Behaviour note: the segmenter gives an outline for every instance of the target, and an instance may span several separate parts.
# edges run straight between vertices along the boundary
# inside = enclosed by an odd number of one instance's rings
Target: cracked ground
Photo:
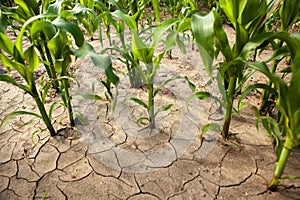
[[[70,136],[67,129],[62,131],[57,137],[50,137],[46,131],[40,132],[35,131],[45,128],[42,122],[37,119],[28,116],[16,117],[3,125],[0,130],[0,199],[41,199],[45,195],[47,199],[125,199],[148,200],[167,199],[171,200],[204,199],[212,200],[217,199],[251,199],[255,200],[278,199],[284,200],[300,199],[300,180],[282,180],[276,192],[271,192],[266,189],[271,178],[275,165],[275,155],[271,140],[260,126],[258,131],[255,126],[255,116],[250,108],[243,109],[240,114],[233,117],[231,130],[239,140],[225,141],[215,135],[210,138],[206,135],[202,143],[199,138],[200,131],[198,126],[207,123],[207,116],[197,116],[198,111],[202,113],[210,113],[209,102],[199,104],[191,103],[190,108],[191,112],[187,112],[184,102],[187,95],[181,96],[176,93],[178,86],[183,91],[178,94],[186,94],[183,81],[179,81],[170,85],[157,96],[158,105],[175,104],[168,112],[161,112],[157,117],[157,128],[152,131],[136,126],[134,121],[143,115],[143,110],[134,104],[126,105],[122,100],[134,95],[142,99],[145,98],[143,90],[122,90],[122,84],[119,93],[120,100],[112,116],[108,103],[87,102],[83,105],[79,99],[74,100],[75,108],[85,114],[89,125],[76,124],[80,134],[78,138]],[[37,110],[36,106],[29,95],[8,84],[1,83],[0,92],[0,118],[15,110]],[[284,175],[300,176],[300,148],[293,150],[288,161]],[[202,78],[187,65],[180,65],[181,57],[165,64],[176,66],[179,72],[187,72],[194,82]],[[64,108],[58,108],[54,114],[56,130],[67,126],[66,113]],[[89,80],[89,73],[94,73],[94,69],[90,67],[90,61],[85,61],[79,70],[86,70],[79,78],[83,80]],[[163,73],[159,77],[166,78],[175,74],[163,67]],[[81,89],[86,91],[89,85],[81,84]]]

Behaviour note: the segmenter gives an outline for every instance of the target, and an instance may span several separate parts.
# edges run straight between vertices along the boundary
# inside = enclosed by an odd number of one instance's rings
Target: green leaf
[[[43,14],[47,12],[50,4],[50,0],[43,0],[42,3],[42,13],[40,14]]]
[[[189,110],[189,108],[188,107],[190,103],[193,99],[197,98],[201,100],[204,100],[212,97],[211,93],[203,91],[199,91],[201,92],[197,92],[191,95],[188,100],[186,105],[187,107],[188,112]]]
[[[133,55],[134,55],[135,59],[137,59],[141,61],[146,64],[151,64],[152,62],[152,58],[154,54],[154,49],[150,47],[145,43],[141,39],[136,31],[132,31],[132,42],[131,46]]]
[[[12,56],[14,52],[14,45],[13,43],[4,33],[0,32],[0,49],[2,49],[7,53]]]
[[[75,95],[72,97],[77,98],[92,100],[96,100],[105,101],[107,100],[103,98],[98,95],[92,94],[79,94]]]
[[[32,24],[30,31],[30,36],[32,40],[36,38],[41,31],[43,31],[48,37],[48,39],[51,39],[56,33],[55,27],[50,23],[52,22],[46,21],[37,21],[33,23]]]
[[[238,102],[238,107],[240,107],[240,104],[243,99],[252,91],[258,89],[258,88],[263,89],[268,91],[276,96],[278,96],[277,90],[271,87],[266,84],[262,84],[258,83],[256,84],[250,85],[246,87],[246,88],[241,95]]]
[[[19,4],[20,9],[22,9],[26,15],[27,18],[29,18],[35,15],[35,12],[34,12],[36,8],[38,8],[37,2],[33,0],[14,0],[14,1],[18,6]]]
[[[32,91],[30,87],[25,85],[19,84],[12,78],[6,75],[1,75],[0,73],[0,81],[6,82],[10,84],[14,85],[25,91],[31,95],[32,95]]]
[[[282,30],[287,31],[290,26],[298,19],[299,19],[300,9],[300,5],[299,3],[295,3],[295,0],[284,0],[282,5],[280,9],[280,17],[282,25]]]
[[[0,9],[0,32],[5,33],[7,28],[8,23],[7,18],[3,13],[2,9],[1,11]]]
[[[78,58],[85,59],[83,58],[90,56],[95,66],[103,70],[106,70],[110,65],[111,67],[111,61],[109,57],[105,55],[101,55],[96,53],[94,49],[90,44],[86,43],[84,43],[82,47],[74,51],[74,53]]]
[[[239,11],[242,9],[239,6],[245,3],[247,1],[243,0],[220,0],[219,2],[221,9],[222,9],[229,20],[233,25],[236,29],[237,24],[237,20],[239,17]]]
[[[32,46],[30,46],[24,53],[25,58],[28,64],[28,69],[29,67],[30,72],[34,73],[34,72],[40,63],[40,59],[39,58],[35,51],[34,47]]]
[[[206,70],[211,77],[212,75],[213,65],[213,61],[215,54],[214,45],[215,47],[214,36],[214,21],[215,21],[213,12],[212,11],[207,15],[206,16],[194,15],[192,17],[192,28],[193,34],[197,44],[199,53]]]
[[[114,11],[112,14],[111,12],[112,16],[116,17],[120,19],[129,27],[131,31],[135,31],[137,30],[137,26],[135,20],[130,16],[126,14],[120,10],[118,10]]]
[[[82,113],[76,110],[74,110],[74,113],[76,117],[80,122],[80,123],[84,125],[88,124],[88,120],[84,117]]]
[[[74,51],[74,54],[78,57],[82,59],[88,56],[91,57],[93,64],[98,68],[102,70],[105,70],[107,76],[110,82],[116,85],[118,84],[119,80],[118,76],[116,76],[112,67],[112,64],[110,59],[107,55],[103,55],[97,54],[91,45],[87,43],[83,43],[85,44],[80,48]]]
[[[195,91],[196,88],[194,84],[190,82],[188,78],[186,77],[188,76],[182,76],[179,75],[172,77],[163,82],[154,92],[154,96],[156,96],[158,93],[159,92],[161,91],[163,87],[171,81],[178,79],[183,79],[187,81],[191,90],[194,91]]]
[[[219,15],[216,10],[213,10],[214,18],[215,18],[214,25],[214,30],[216,47],[220,49],[220,50],[224,56],[226,61],[228,62],[232,60],[233,58],[233,53],[229,44],[227,35],[226,34],[222,26],[222,23]],[[216,54],[215,57],[217,56]]]
[[[177,32],[172,32],[169,34],[168,35],[165,41],[165,49],[166,51],[170,51],[171,49],[175,48],[176,44],[177,34]]]
[[[52,103],[49,109],[49,118],[51,121],[53,112],[60,104],[56,102]]]
[[[156,111],[154,116],[155,118],[157,114],[161,112],[169,110],[174,104],[169,104],[165,106],[163,106]]]
[[[149,119],[145,117],[143,117],[139,118],[136,122],[138,125],[143,124],[141,125],[145,125],[143,121],[145,121],[149,122]]]
[[[188,98],[191,100],[194,98],[197,98],[201,100],[204,100],[208,98],[211,98],[211,93],[203,91],[199,91],[201,92],[197,92],[190,96],[192,97]]]
[[[35,113],[26,111],[14,111],[16,112],[12,112],[6,115],[3,119],[0,124],[0,127],[6,122],[10,119],[17,116],[22,115],[31,115],[39,118],[41,119],[43,118],[39,115]]]
[[[147,109],[148,109],[148,105],[146,103],[139,99],[133,97],[132,96],[129,100],[133,101],[138,104],[142,106]]]
[[[202,130],[200,136],[200,141],[202,141],[204,136],[202,136],[210,130],[217,131],[221,131],[221,126],[219,124],[215,123],[208,123],[210,124],[206,124],[203,128],[202,126]]]
[[[46,18],[50,18],[57,17],[57,15],[51,14],[42,14],[40,15],[34,16],[29,19],[24,23],[20,32],[17,38],[15,43],[18,50],[22,55],[23,51],[23,46],[22,41],[23,43],[23,37],[28,26],[33,22],[39,19]]]
[[[48,9],[48,13],[52,13],[58,15],[60,14],[62,9],[62,5],[64,0],[56,0],[53,4],[49,5]]]
[[[191,18],[185,18],[181,20],[180,20],[178,25],[176,29],[177,32],[180,33],[184,32],[185,31],[190,29],[191,28],[191,24],[192,20]]]
[[[210,130],[214,130],[219,131],[221,127],[220,126],[219,124],[213,123],[208,123],[210,124],[206,124],[202,129],[202,134],[204,134],[208,131]]]
[[[17,70],[20,75],[26,80],[26,66],[23,64],[16,62],[13,61],[1,53],[0,54],[0,58],[3,65],[10,68]]]
[[[165,33],[166,31],[170,30],[170,29],[177,21],[177,19],[173,18],[175,19],[170,19],[166,20],[162,23],[157,26],[154,31],[153,35],[153,39],[151,45],[152,48],[155,48],[157,44],[161,39],[161,38]]]
[[[179,35],[177,35],[176,40],[178,46],[183,54],[186,54],[186,50],[185,45],[181,39]]]
[[[83,34],[81,30],[76,24],[69,22],[65,19],[61,17],[57,17],[52,23],[60,29],[66,32],[68,32],[74,37],[76,45],[79,47],[83,46],[84,42],[84,38]]]

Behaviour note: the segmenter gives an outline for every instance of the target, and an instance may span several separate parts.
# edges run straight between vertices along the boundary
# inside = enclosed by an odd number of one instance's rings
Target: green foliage
[[[193,34],[197,43],[199,52],[206,70],[212,79],[212,73],[216,66],[212,63],[217,57],[219,53],[223,53],[224,61],[220,63],[219,71],[221,75],[223,85],[226,91],[226,107],[225,118],[222,131],[223,137],[227,138],[229,135],[229,129],[232,115],[234,95],[238,92],[236,90],[238,81],[242,81],[245,82],[245,77],[249,78],[249,76],[244,69],[244,64],[234,59],[236,59],[240,54],[247,41],[264,31],[262,23],[266,16],[267,12],[267,2],[262,0],[249,1],[221,0],[219,2],[222,9],[235,30],[235,42],[232,49],[230,47],[227,36],[222,27],[221,18],[215,9],[205,16],[195,15],[192,18],[192,26]],[[258,12],[251,12],[254,10]]]
[[[280,29],[281,32],[288,32],[288,31],[295,22],[299,19],[300,11],[300,5],[298,4],[294,5],[294,1],[289,0],[285,0],[283,1],[276,1],[273,6],[277,8],[274,12],[277,13],[278,17],[277,22],[281,24]],[[260,110],[261,113],[267,113],[272,111],[272,110],[269,105],[271,104],[270,101],[272,101],[272,96],[267,92],[269,91],[264,91],[263,95],[262,96],[262,102]],[[278,63],[288,56],[290,56],[287,54],[283,55],[285,54],[280,53],[281,56],[274,57],[271,71],[272,73],[276,73]],[[280,52],[282,49],[283,43],[282,39],[277,41],[273,41],[272,45],[273,49]],[[267,84],[271,87],[273,83],[270,79]],[[281,2],[281,4],[278,3]]]
[[[287,159],[292,149],[300,145],[300,107],[298,103],[300,99],[300,91],[299,86],[300,82],[300,71],[299,67],[300,63],[300,34],[290,35],[284,32],[281,33],[270,33],[256,40],[262,43],[271,41],[275,39],[279,39],[287,44],[289,50],[292,58],[291,69],[292,76],[290,81],[286,82],[280,77],[270,71],[265,62],[246,63],[249,67],[265,74],[274,84],[274,89],[276,89],[278,96],[276,103],[276,106],[280,112],[279,118],[277,122],[269,117],[260,117],[267,132],[272,135],[276,142],[276,150],[278,163],[274,173],[273,178],[269,185],[269,189],[274,190],[278,184],[284,170]],[[248,46],[253,46],[253,43]],[[267,84],[265,87],[269,87]]]
[[[28,85],[19,84],[7,75],[1,76],[1,81],[6,81],[19,87],[27,92],[34,97],[39,108],[43,119],[52,136],[57,135],[51,124],[51,117],[52,109],[47,113],[44,108],[45,99],[49,90],[51,85],[59,92],[62,99],[62,105],[66,107],[68,111],[71,126],[75,126],[73,109],[71,103],[72,98],[69,93],[70,86],[72,79],[69,74],[69,68],[72,61],[71,57],[76,53],[82,58],[87,55],[91,56],[93,61],[97,67],[99,67],[105,71],[108,78],[107,85],[110,83],[117,84],[118,78],[113,72],[111,64],[103,67],[107,62],[102,63],[103,58],[95,53],[93,49],[86,44],[83,34],[77,22],[82,23],[89,31],[91,27],[85,26],[86,20],[81,17],[90,13],[94,15],[94,11],[87,8],[80,4],[72,4],[68,0],[62,1],[63,0],[52,3],[44,0],[40,6],[34,1],[30,3],[26,1],[14,1],[17,5],[16,12],[5,8],[1,14],[1,18],[4,22],[8,18],[20,22],[19,33],[15,43],[12,43],[5,33],[7,25],[1,27],[3,33],[1,33],[1,49],[7,53],[1,53],[1,61],[7,68],[17,70],[27,83]],[[43,90],[39,95],[33,74],[37,67],[41,63],[43,64],[49,77],[48,83],[41,89]],[[30,47],[24,50],[23,41],[25,37],[30,41]],[[14,60],[10,60],[8,56],[12,56]],[[73,40],[77,47],[74,47]],[[39,54],[35,53],[37,49]],[[8,115],[13,116],[14,114]]]
[[[38,117],[42,119],[50,132],[51,136],[55,136],[57,134],[52,125],[51,120],[48,114],[42,101],[41,95],[39,94],[34,78],[34,73],[40,63],[40,60],[33,47],[33,46],[28,47],[24,52],[19,50],[16,44],[11,41],[4,33],[0,33],[0,57],[2,64],[9,68],[16,70],[18,72],[25,82],[26,83],[18,83],[12,78],[8,75],[0,75],[0,81],[6,82],[16,86],[23,90],[33,97],[39,110],[41,115],[32,112],[24,111],[17,111],[9,114],[2,120],[1,125],[6,121],[12,117],[19,115],[26,114],[32,115]]]

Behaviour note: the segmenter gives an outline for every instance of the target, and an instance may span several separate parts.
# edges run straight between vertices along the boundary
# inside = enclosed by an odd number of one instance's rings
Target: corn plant
[[[230,62],[239,56],[245,44],[252,38],[263,31],[264,27],[262,23],[266,16],[267,12],[267,1],[263,0],[245,0],[241,1],[233,0],[220,0],[219,3],[226,16],[235,30],[235,42],[232,48],[230,47],[227,36],[224,30],[223,30],[220,16],[215,9],[205,16],[195,15],[192,18],[192,26],[193,34],[197,43],[199,52],[205,67],[210,77],[212,77],[212,72],[217,66],[213,64],[213,60],[217,57],[219,53],[222,53],[224,60],[219,63],[218,69],[222,79],[222,83],[226,91],[226,100],[224,121],[222,131],[222,136],[227,139],[229,135],[229,130],[232,114],[234,97],[237,92],[238,81],[250,76],[245,73],[244,63],[235,63],[233,64]]]
[[[163,51],[155,55],[154,52],[158,43],[162,37],[177,21],[176,19],[170,19],[165,21],[159,25],[156,26],[152,36],[144,36],[141,33],[136,25],[134,18],[120,11],[116,11],[112,15],[120,19],[127,24],[132,33],[131,42],[129,47],[123,40],[123,48],[117,47],[109,47],[112,49],[121,53],[123,57],[127,62],[129,61],[134,67],[136,74],[135,74],[142,82],[146,86],[148,94],[148,100],[149,101],[145,102],[139,99],[133,97],[129,99],[144,107],[147,111],[149,117],[143,117],[137,120],[138,123],[142,123],[145,120],[149,122],[149,126],[151,129],[155,128],[155,116],[160,112],[165,111],[171,108],[172,104],[164,106],[155,111],[154,105],[155,103],[154,98],[162,88],[164,86],[170,81],[175,79],[182,78],[187,80],[187,78],[178,76],[165,81],[162,85],[158,86],[155,90],[154,84],[154,80],[161,61],[165,53],[167,48]],[[150,43],[149,41],[149,37],[153,37]],[[169,41],[167,46],[172,45]],[[191,88],[193,88],[193,86],[189,81]],[[121,24],[121,27],[125,26]]]
[[[19,111],[13,112],[7,115],[1,122],[0,126],[6,121],[12,117],[25,114],[32,115],[39,118],[43,120],[46,126],[49,131],[51,136],[57,135],[57,133],[53,127],[51,121],[51,113],[55,106],[51,106],[48,114],[44,106],[45,100],[43,97],[46,95],[43,95],[45,91],[40,94],[37,88],[34,78],[34,73],[40,63],[40,60],[32,45],[23,52],[21,48],[17,44],[12,42],[5,34],[1,32],[0,35],[0,57],[2,64],[8,67],[17,71],[23,79],[25,83],[20,83],[16,81],[8,75],[0,75],[0,80],[16,86],[23,90],[33,97],[39,110],[40,115],[36,113],[25,111]]]
[[[192,11],[198,10],[200,5],[200,1],[198,0],[184,0],[180,1],[172,0],[168,0],[166,1],[162,1],[162,3],[168,12],[171,16],[171,18],[183,16]]]
[[[277,0],[273,7],[276,11],[275,6],[276,6],[280,7],[277,9],[279,13],[280,27],[280,32],[287,32],[292,25],[296,20],[298,20],[300,12],[300,5],[295,3],[293,0],[281,0],[283,1]],[[270,107],[273,103],[272,97],[270,93],[267,92],[269,91],[264,91],[263,95],[262,96],[262,101],[260,109],[260,112],[265,115],[267,113],[271,111]],[[278,63],[283,60],[287,56],[278,56],[277,58],[273,60],[272,65],[271,71],[272,73],[276,73]],[[272,43],[272,47],[277,49],[277,51],[282,51],[283,41],[279,40],[280,41],[275,41]],[[270,79],[267,85],[272,86],[273,83],[272,83]]]
[[[41,62],[43,63],[50,78],[49,82],[43,86],[44,91],[41,94],[41,103],[43,105],[51,85],[55,83],[62,99],[62,105],[66,107],[69,115],[70,124],[73,128],[75,125],[71,100],[72,98],[69,92],[70,87],[70,83],[72,79],[69,74],[69,68],[72,61],[71,57],[73,56],[76,49],[72,43],[71,35],[74,39],[75,43],[77,47],[82,47],[84,44],[84,37],[81,30],[77,24],[69,21],[74,21],[74,15],[78,15],[85,9],[83,6],[77,5],[71,10],[63,10],[65,4],[69,5],[67,1],[58,1],[52,4],[47,3],[47,1],[43,1],[40,9],[47,13],[33,16],[24,22],[17,38],[15,46],[19,51],[22,56],[23,52],[23,38],[26,36],[29,40],[31,47],[38,50]],[[46,118],[46,112],[41,109],[42,116],[52,136],[56,134],[54,130],[50,125],[52,120]],[[20,3],[19,9],[23,10],[28,10],[25,4]],[[21,15],[16,15],[15,18],[21,21]],[[12,66],[5,63],[8,68]],[[37,102],[39,108],[40,106],[40,102]],[[37,98],[35,93],[33,98]],[[29,13],[33,15],[36,13]]]
[[[292,150],[300,145],[300,107],[298,102],[300,101],[300,90],[299,86],[300,82],[300,35],[298,34],[290,35],[284,31],[279,33],[269,33],[261,35],[247,45],[246,46],[244,51],[247,53],[248,49],[255,48],[265,43],[273,42],[275,39],[283,41],[286,45],[287,48],[290,53],[292,59],[290,68],[292,76],[290,81],[286,82],[280,77],[270,71],[265,62],[254,62],[256,63],[244,62],[251,68],[261,72],[267,76],[271,80],[275,87],[273,88],[266,84],[261,84],[251,85],[247,88],[263,88],[276,95],[276,106],[279,110],[278,123],[272,117],[260,117],[267,132],[276,139],[276,143],[277,165],[274,171],[273,178],[267,187],[271,190],[275,190],[282,176],[288,157]],[[257,115],[259,115],[258,109],[256,108]]]

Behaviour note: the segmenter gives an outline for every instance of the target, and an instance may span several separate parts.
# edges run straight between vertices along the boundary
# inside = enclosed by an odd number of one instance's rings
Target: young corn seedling
[[[246,77],[250,77],[246,73],[245,75],[244,64],[240,62],[233,63],[232,61],[239,56],[245,44],[252,38],[264,30],[262,23],[266,16],[267,12],[267,1],[263,0],[248,0],[243,1],[233,0],[220,0],[219,3],[222,9],[235,30],[235,42],[232,49],[229,44],[227,36],[222,26],[220,16],[216,10],[212,10],[207,16],[193,15],[192,20],[192,30],[197,44],[199,52],[206,70],[211,78],[213,70],[217,69],[220,74],[222,78],[222,84],[224,87],[226,92],[225,113],[224,121],[222,131],[222,135],[225,139],[229,137],[229,130],[232,114],[234,98],[237,92],[238,81]],[[216,59],[219,53],[222,53],[223,61],[219,63],[217,68],[213,63],[214,59]]]
[[[116,11],[112,13],[110,12],[102,13],[103,17],[105,13],[105,15],[106,19],[110,21],[110,24],[112,24],[116,30],[116,32],[121,44],[120,46],[113,45],[106,48],[101,52],[105,52],[106,50],[115,51],[121,54],[123,58],[116,58],[125,64],[127,69],[127,74],[132,88],[138,88],[142,86],[143,85],[142,81],[138,75],[137,69],[136,69],[139,64],[139,60],[135,59],[133,53],[132,55],[131,47],[125,37],[125,25],[128,21],[123,17],[122,16],[121,11]],[[121,21],[118,21],[113,18],[121,19]]]
[[[149,127],[154,130],[155,126],[155,118],[158,113],[169,109],[173,106],[171,104],[164,106],[157,110],[154,109],[155,103],[154,98],[158,93],[169,81],[180,78],[187,79],[186,77],[177,76],[165,81],[162,85],[159,86],[155,89],[154,85],[155,81],[155,76],[159,68],[160,63],[166,51],[165,50],[155,55],[154,52],[158,43],[162,37],[177,21],[176,19],[171,19],[167,20],[155,27],[155,29],[153,33],[151,42],[144,41],[136,25],[134,18],[130,16],[119,11],[116,11],[113,15],[123,20],[128,26],[132,33],[130,51],[129,53],[129,49],[122,50],[118,49],[114,49],[121,53],[123,52],[122,56],[126,59],[128,59],[135,64],[135,67],[137,74],[147,88],[148,98],[147,103],[141,100],[133,97],[129,99],[144,107],[147,111],[149,117],[143,117],[137,120],[138,124],[145,120],[149,122]]]

